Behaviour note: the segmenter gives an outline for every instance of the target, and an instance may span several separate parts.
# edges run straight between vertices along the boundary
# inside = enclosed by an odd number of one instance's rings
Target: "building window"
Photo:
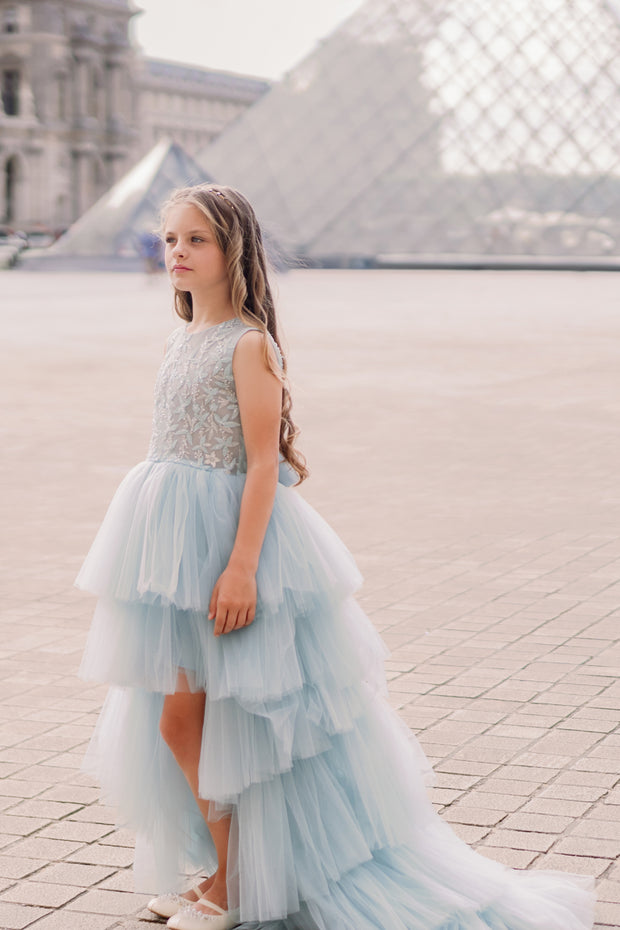
[[[17,5],[10,5],[4,9],[2,17],[2,32],[7,33],[16,33],[19,31],[18,14]]]
[[[2,71],[2,88],[1,93],[4,112],[7,116],[15,116],[19,114],[19,96],[20,72],[15,69],[7,69]]]

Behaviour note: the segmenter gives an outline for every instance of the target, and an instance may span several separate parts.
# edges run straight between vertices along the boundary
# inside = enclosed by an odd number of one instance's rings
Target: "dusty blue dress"
[[[236,318],[195,334],[181,326],[172,333],[156,383],[153,433],[147,459],[133,468],[121,483],[76,582],[99,597],[81,668],[83,677],[112,684],[85,760],[102,784],[105,796],[136,834],[136,886],[155,893],[181,887],[188,872],[215,868],[213,845],[194,799],[158,728],[164,695],[175,690],[178,669],[184,669],[193,688],[206,691],[206,710],[199,774],[201,795],[212,802],[212,813],[232,813],[228,882],[230,906],[240,905],[242,920],[279,930],[587,930],[592,924],[592,880],[555,872],[510,870],[470,850],[435,813],[424,791],[429,767],[418,743],[387,704],[383,660],[387,650],[352,596],[362,581],[348,549],[291,485],[291,472],[283,465],[257,571],[257,617],[249,627],[215,638],[206,616],[213,585],[226,565],[235,537],[247,465],[232,368],[233,350],[249,327]]]

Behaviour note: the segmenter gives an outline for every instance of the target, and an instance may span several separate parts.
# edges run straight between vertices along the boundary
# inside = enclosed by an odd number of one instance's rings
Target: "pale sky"
[[[208,67],[240,72],[275,79],[280,77],[293,66],[339,23],[362,5],[363,0],[172,0],[137,0],[137,4],[144,12],[134,18],[134,36],[146,55]]]

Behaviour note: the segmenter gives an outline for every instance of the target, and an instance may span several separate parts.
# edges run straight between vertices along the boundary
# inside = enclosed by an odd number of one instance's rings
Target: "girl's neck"
[[[236,316],[234,308],[230,299],[218,300],[208,299],[206,300],[192,294],[192,320],[191,324],[192,329],[198,329],[210,327],[218,324]]]

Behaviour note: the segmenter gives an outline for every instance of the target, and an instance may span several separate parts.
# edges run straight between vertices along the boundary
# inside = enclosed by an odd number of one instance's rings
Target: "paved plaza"
[[[366,578],[359,598],[392,650],[388,665],[391,700],[420,740],[438,775],[431,796],[443,818],[484,855],[516,867],[561,869],[599,877],[598,927],[620,928],[620,681],[620,276],[606,273],[297,271],[280,279],[278,289],[298,422],[313,475],[300,491],[345,539]],[[139,274],[49,274],[14,271],[0,275],[3,544],[0,621],[0,930],[143,930],[150,921],[143,896],[132,893],[132,839],[79,766],[106,690],[75,677],[95,600],[71,584],[118,482],[132,465],[144,458],[149,436],[153,382],[167,334],[174,325],[168,284]]]

